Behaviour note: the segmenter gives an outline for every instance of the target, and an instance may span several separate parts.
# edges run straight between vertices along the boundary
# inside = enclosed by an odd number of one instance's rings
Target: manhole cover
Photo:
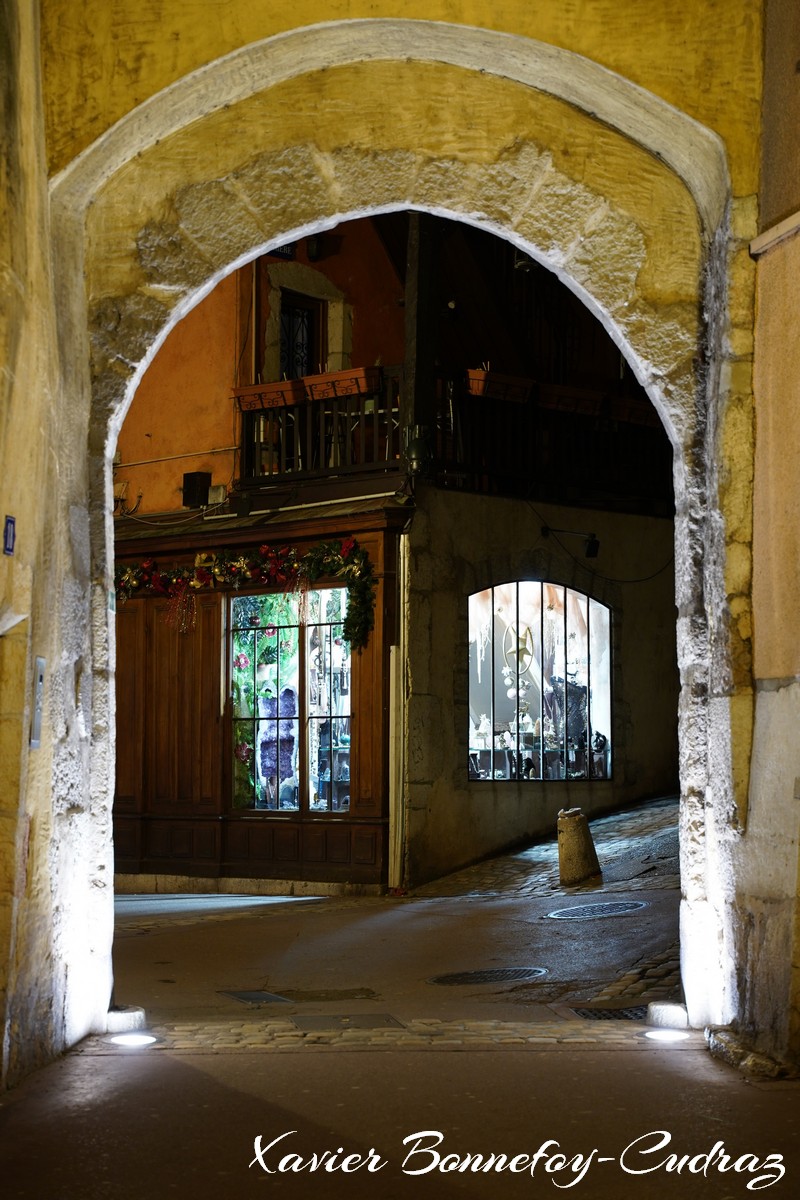
[[[629,901],[627,902],[610,902],[589,904],[556,911],[549,913],[548,917],[559,919],[570,919],[579,920],[626,914],[647,907],[647,902],[641,901]]]
[[[647,1016],[647,1006],[635,1006],[635,1007],[611,1009],[573,1009],[574,1014],[581,1018],[592,1020],[627,1020],[644,1021]]]
[[[538,968],[515,967],[468,971],[443,975],[432,978],[429,982],[433,984],[444,985],[462,985],[530,980],[547,974],[546,969]]]
[[[301,1030],[322,1032],[349,1029],[395,1028],[401,1029],[405,1027],[400,1022],[389,1014],[350,1014],[334,1016],[314,1015],[296,1015],[292,1017],[294,1024]]]

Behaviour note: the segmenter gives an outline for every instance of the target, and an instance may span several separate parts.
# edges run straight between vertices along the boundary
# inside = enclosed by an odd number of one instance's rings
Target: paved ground
[[[403,897],[297,900],[245,897],[119,898],[115,957],[118,1004],[143,1004],[158,1042],[148,1051],[125,1050],[93,1037],[0,1099],[0,1176],[4,1200],[144,1200],[156,1196],[211,1200],[271,1195],[284,1200],[418,1200],[514,1200],[571,1188],[592,1200],[734,1200],[755,1190],[794,1197],[800,1178],[800,1082],[752,1079],[710,1056],[700,1032],[669,1048],[649,1041],[640,1015],[649,1000],[680,997],[676,935],[678,898],[676,803],[668,799],[591,825],[604,877],[599,886],[564,889],[559,884],[554,840],[477,866]],[[472,970],[498,972],[543,969],[529,978],[474,980]],[[591,911],[578,921],[576,908],[621,903],[626,911]],[[467,982],[442,985],[435,978],[467,971]]]
[[[630,1037],[619,1021],[577,1018],[576,1011],[641,1016],[649,1001],[681,999],[677,935],[677,801],[669,797],[590,825],[603,873],[602,881],[569,888],[560,885],[556,838],[472,867],[403,896],[301,900],[200,898],[119,898],[116,961],[116,1003],[143,1005],[161,1047],[268,1049],[414,1045],[535,1044],[543,1040],[618,1043]],[[467,980],[457,985],[431,984],[432,978],[467,972]],[[111,1052],[104,1043],[88,1042],[83,1053]],[[534,977],[513,977],[528,968]],[[485,981],[472,973],[491,972]]]

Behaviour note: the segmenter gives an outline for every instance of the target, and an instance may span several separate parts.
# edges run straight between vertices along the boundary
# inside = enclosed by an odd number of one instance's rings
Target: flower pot
[[[370,395],[380,390],[380,367],[368,367],[366,368],[351,368],[319,375],[306,377],[305,382],[308,395],[313,399],[324,399],[355,395]]]
[[[277,407],[284,407],[304,402],[308,399],[303,379],[292,379],[237,388],[234,393],[241,411],[257,411]]]
[[[533,387],[533,383],[531,379],[509,376],[483,370],[467,370],[467,392],[471,395],[523,403],[528,399]]]

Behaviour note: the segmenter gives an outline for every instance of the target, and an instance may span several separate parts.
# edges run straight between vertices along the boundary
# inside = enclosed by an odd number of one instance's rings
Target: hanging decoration
[[[355,651],[365,646],[374,623],[374,595],[375,581],[372,564],[367,552],[351,537],[320,542],[303,554],[288,546],[276,548],[267,544],[245,551],[223,549],[196,554],[194,565],[162,568],[153,557],[139,563],[119,565],[115,573],[116,600],[121,604],[137,593],[148,591],[169,598],[167,621],[181,632],[194,627],[197,592],[217,585],[232,587],[267,587],[278,591],[305,590],[322,577],[336,578],[346,586],[348,593],[347,611],[343,624],[343,635]]]

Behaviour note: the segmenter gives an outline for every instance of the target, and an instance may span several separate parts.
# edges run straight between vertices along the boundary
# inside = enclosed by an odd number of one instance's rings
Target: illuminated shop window
[[[336,588],[303,592],[235,596],[230,599],[229,646],[232,705],[233,809],[315,816],[348,812],[350,807],[351,658],[349,644],[343,639],[342,624],[347,604],[347,589]]]
[[[610,778],[612,761],[611,730],[611,614],[608,607],[575,590],[550,582],[514,581],[476,592],[469,599],[469,777],[474,780],[568,780]]]

